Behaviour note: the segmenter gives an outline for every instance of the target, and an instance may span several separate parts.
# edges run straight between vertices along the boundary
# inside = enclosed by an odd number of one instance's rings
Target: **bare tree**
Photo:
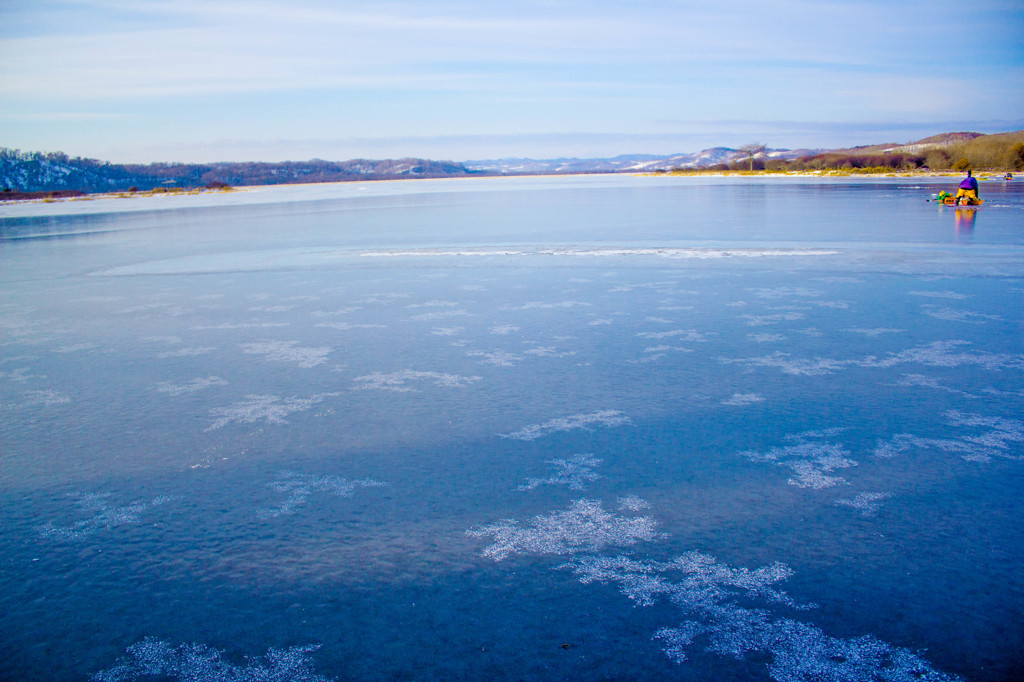
[[[766,145],[758,143],[749,143],[738,148],[738,151],[742,152],[748,155],[749,166],[751,171],[753,170],[753,163],[754,157],[765,152],[767,148]]]

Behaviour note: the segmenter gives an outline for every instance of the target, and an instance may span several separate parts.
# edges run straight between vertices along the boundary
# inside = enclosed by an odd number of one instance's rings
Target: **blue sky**
[[[553,0],[488,2],[452,0],[359,2],[315,0],[10,0],[0,3],[0,146],[37,151],[56,151],[117,162],[342,159],[417,156],[458,161],[503,157],[610,156],[626,153],[666,154],[758,142],[774,147],[832,147],[910,140],[952,130],[999,132],[1024,128],[1024,4],[1019,0],[966,2],[902,0],[657,1]]]

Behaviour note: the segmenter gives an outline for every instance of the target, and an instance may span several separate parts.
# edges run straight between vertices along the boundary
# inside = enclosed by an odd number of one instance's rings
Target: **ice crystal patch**
[[[637,337],[660,340],[671,338],[677,341],[704,342],[708,342],[708,335],[696,330],[689,330],[680,329],[671,331],[657,332],[638,332]]]
[[[464,317],[471,316],[473,314],[463,309],[447,309],[443,310],[439,310],[413,315],[408,320],[418,322],[448,319],[458,317]]]
[[[408,385],[411,382],[429,382],[436,386],[443,387],[465,387],[482,379],[478,376],[464,376],[426,371],[403,370],[398,372],[386,373],[377,372],[352,379],[358,384],[354,388],[361,390],[373,389],[400,392],[412,392],[418,390]]]
[[[268,361],[275,362],[294,363],[303,368],[311,368],[326,362],[326,357],[333,349],[329,347],[300,347],[296,341],[264,341],[266,342],[247,343],[240,346],[246,354],[261,355]]]
[[[41,405],[48,407],[70,403],[72,399],[65,394],[54,390],[34,390],[30,391],[26,391],[24,395],[24,404],[29,406],[34,405]]]
[[[911,295],[923,297],[934,298],[960,300],[964,300],[969,298],[972,296],[946,290],[948,291],[913,291],[907,292]]]
[[[623,595],[639,606],[648,606],[663,598],[680,609],[685,620],[677,626],[660,628],[651,638],[662,642],[664,654],[677,663],[685,663],[688,649],[701,641],[707,651],[740,659],[754,652],[768,655],[768,672],[774,680],[791,681],[822,680],[839,682],[880,679],[902,682],[917,680],[952,682],[960,678],[934,670],[927,662],[909,650],[890,645],[869,635],[850,639],[833,638],[811,624],[784,617],[774,618],[769,611],[744,605],[758,602],[798,610],[809,610],[814,605],[800,605],[774,585],[791,577],[792,569],[779,562],[757,569],[735,568],[718,562],[713,556],[693,550],[668,562],[641,561],[626,556],[606,557],[582,556],[560,567],[573,571],[582,584],[615,583]]]
[[[174,396],[199,391],[214,386],[220,386],[227,385],[227,381],[215,376],[211,376],[206,378],[195,378],[183,384],[175,384],[171,382],[161,382],[157,384],[156,390]]]
[[[957,411],[948,411],[946,415],[948,423],[955,427],[988,429],[976,435],[965,435],[953,438],[926,438],[907,433],[898,434],[886,441],[880,441],[874,452],[875,457],[891,458],[910,450],[931,449],[957,454],[964,460],[978,462],[988,462],[994,457],[1013,459],[1023,459],[1019,446],[1016,452],[1012,450],[1014,445],[1024,442],[1024,422],[1014,419],[967,414]]]
[[[849,483],[841,477],[828,475],[831,471],[857,466],[857,462],[847,457],[850,453],[841,445],[827,441],[842,429],[829,429],[825,431],[810,431],[785,437],[792,444],[781,447],[774,447],[766,452],[752,451],[738,453],[753,462],[770,463],[790,469],[796,475],[787,482],[796,487],[818,489]]]
[[[329,682],[333,679],[316,673],[310,655],[320,646],[296,646],[285,649],[269,649],[265,655],[258,657],[247,657],[245,664],[234,664],[224,659],[224,652],[198,643],[173,645],[164,641],[149,637],[129,647],[125,655],[117,660],[114,665],[93,675],[92,682],[135,682],[155,678],[193,682]]]
[[[554,357],[558,358],[565,357],[569,357],[575,355],[576,351],[559,351],[556,347],[550,346],[536,346],[534,347],[523,351],[524,354],[539,357]]]
[[[522,491],[531,490],[542,485],[565,485],[573,490],[584,490],[587,484],[602,477],[595,470],[603,460],[596,458],[591,454],[576,454],[567,459],[555,459],[546,461],[555,471],[551,476],[544,478],[530,478],[516,489]]]
[[[216,349],[213,347],[206,346],[204,347],[185,347],[169,351],[160,352],[157,357],[163,359],[183,357],[190,357],[208,354]]]
[[[763,326],[777,324],[787,321],[794,321],[804,319],[805,315],[801,312],[791,311],[790,312],[762,315],[753,315],[747,314],[739,317],[745,320],[748,326]]]
[[[257,517],[265,519],[292,514],[297,507],[305,504],[309,496],[317,492],[327,493],[340,497],[350,497],[357,488],[372,488],[388,486],[387,483],[366,479],[352,481],[341,477],[324,475],[318,476],[293,472],[283,472],[279,479],[268,484],[270,488],[287,496],[285,500],[275,507],[257,510]]]
[[[346,331],[354,329],[380,329],[387,328],[386,325],[369,323],[326,322],[325,322],[315,324],[314,326],[318,328],[327,328],[342,331]]]
[[[529,425],[518,431],[498,435],[504,438],[531,441],[552,433],[588,428],[594,426],[613,427],[631,423],[629,417],[616,410],[604,410],[592,413],[580,414],[550,420],[542,424],[535,424]]]
[[[975,324],[983,324],[990,320],[1001,320],[999,316],[955,309],[936,305],[925,304],[921,306],[922,313],[941,320],[970,323]]]
[[[728,364],[740,364],[749,367],[761,367],[776,368],[787,374],[802,376],[823,376],[844,368],[851,362],[825,358],[804,359],[793,358],[788,354],[777,350],[774,354],[753,358],[721,358],[722,362]]]
[[[721,404],[729,406],[743,406],[760,402],[766,400],[763,396],[757,393],[734,393],[731,398],[721,401]]]
[[[796,297],[811,298],[817,297],[822,295],[821,291],[800,287],[778,287],[774,288],[747,288],[755,297],[768,300],[773,300]]]
[[[325,398],[339,396],[338,391],[329,393],[316,394],[306,398],[285,398],[269,395],[248,395],[245,400],[236,403],[228,407],[211,409],[211,413],[216,419],[204,430],[209,431],[218,429],[232,422],[245,423],[255,423],[261,421],[273,424],[286,424],[285,417],[294,413],[307,410],[319,403]]]
[[[861,492],[852,499],[840,499],[835,502],[836,505],[847,506],[857,510],[862,517],[871,517],[875,515],[880,508],[881,501],[892,497],[892,493],[886,492]]]
[[[153,508],[168,503],[172,498],[168,496],[157,496],[147,502],[138,501],[122,507],[112,507],[107,503],[110,493],[79,493],[71,495],[80,512],[88,517],[67,526],[57,526],[51,521],[40,528],[40,535],[45,538],[79,542],[102,530],[109,530],[119,526],[138,524],[143,513]]]
[[[892,384],[896,386],[913,387],[925,387],[943,391],[963,396],[969,398],[977,398],[978,396],[968,393],[964,391],[948,387],[940,384],[937,379],[925,375],[917,374],[903,374],[901,378]]]
[[[492,352],[476,351],[471,351],[467,352],[467,357],[480,357],[484,359],[479,362],[486,364],[491,364],[496,366],[509,367],[514,366],[525,358],[521,355],[519,355],[502,350],[497,349]]]
[[[998,371],[1004,369],[1024,369],[1024,356],[980,351],[957,350],[973,345],[969,341],[963,340],[934,341],[933,342],[897,353],[891,353],[885,359],[868,358],[862,364],[869,367],[892,367],[901,364],[919,364],[943,367],[978,366],[988,370]]]
[[[517,521],[509,519],[469,530],[467,534],[473,537],[490,537],[494,542],[482,551],[483,556],[499,561],[513,555],[524,554],[546,554],[569,555],[581,552],[596,552],[608,547],[624,547],[656,538],[656,523],[651,517],[627,517],[608,513],[598,500],[581,499],[573,502],[568,509],[534,517],[527,525],[520,525]]]
[[[871,337],[876,337],[884,334],[897,333],[903,333],[908,331],[904,329],[892,328],[879,327],[875,328],[848,328],[843,331],[862,334]]]
[[[290,326],[290,322],[260,322],[230,323],[225,322],[215,325],[201,325],[193,327],[194,330],[236,330],[249,329],[272,328],[277,328]]]

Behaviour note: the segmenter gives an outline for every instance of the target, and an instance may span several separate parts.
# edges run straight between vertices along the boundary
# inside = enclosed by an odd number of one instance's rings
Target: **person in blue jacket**
[[[967,170],[967,175],[959,185],[958,192],[956,196],[956,204],[962,203],[967,204],[977,203],[979,199],[979,188],[977,180],[973,176],[971,170]]]

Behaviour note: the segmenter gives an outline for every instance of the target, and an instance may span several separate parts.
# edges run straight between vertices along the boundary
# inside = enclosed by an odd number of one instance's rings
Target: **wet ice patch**
[[[831,437],[839,433],[842,429],[830,429],[823,431],[809,431],[787,436],[788,445],[772,448],[766,452],[754,451],[745,451],[738,454],[753,462],[774,464],[791,470],[796,475],[788,480],[788,484],[803,488],[820,489],[848,483],[844,478],[828,474],[833,471],[857,466],[857,462],[848,457],[849,453],[842,445],[828,441]]]
[[[496,335],[507,335],[513,332],[521,330],[519,326],[508,324],[503,325],[495,325],[490,328],[490,333]]]
[[[141,515],[151,509],[166,504],[172,497],[160,495],[147,502],[138,501],[122,507],[113,507],[108,502],[111,493],[77,493],[72,495],[80,514],[87,517],[66,526],[58,526],[51,521],[40,528],[40,535],[45,538],[78,542],[86,539],[99,531],[112,529],[119,526],[138,524],[141,520]]]
[[[788,338],[782,334],[771,334],[766,333],[762,334],[752,334],[748,335],[748,338],[757,343],[775,343],[784,341]]]
[[[303,398],[296,397],[286,398],[270,395],[248,395],[245,400],[236,403],[228,407],[214,408],[210,412],[216,419],[204,431],[209,431],[221,428],[232,422],[243,423],[254,423],[262,421],[271,424],[285,424],[287,415],[307,410],[320,403],[323,399],[340,395],[337,391]]]
[[[568,509],[537,516],[525,525],[510,519],[468,530],[467,534],[473,537],[491,537],[492,543],[481,552],[484,556],[500,561],[512,555],[527,554],[546,554],[569,555],[581,552],[595,552],[605,548],[629,546],[657,537],[655,521],[649,517],[628,517],[614,514],[605,510],[599,500],[580,499],[573,502]]]
[[[173,645],[164,641],[150,637],[128,647],[125,654],[112,666],[93,675],[92,682],[136,682],[155,678],[185,682],[331,682],[331,678],[316,673],[311,655],[319,646],[295,646],[285,649],[270,649],[262,656],[248,656],[244,663],[236,664],[224,659],[224,652],[198,643]]]
[[[369,479],[353,480],[335,476],[317,476],[292,472],[283,472],[279,479],[268,484],[271,489],[287,497],[275,507],[258,509],[257,514],[259,518],[266,519],[292,514],[297,507],[306,504],[308,497],[315,493],[325,493],[340,497],[351,497],[356,488],[375,488],[387,486],[387,483]]]
[[[842,499],[836,500],[835,504],[841,506],[846,506],[857,510],[861,516],[867,518],[875,516],[880,508],[880,501],[893,497],[891,492],[863,492],[858,494],[853,499]]]
[[[265,341],[261,342],[239,344],[244,353],[263,356],[266,360],[272,362],[293,363],[303,368],[311,368],[326,362],[326,357],[333,349],[329,347],[300,347],[297,341]]]
[[[578,414],[550,420],[542,424],[535,424],[529,425],[517,431],[499,435],[504,438],[527,441],[531,441],[552,433],[589,428],[595,426],[613,427],[631,423],[629,417],[617,410],[605,410],[597,412]]]
[[[516,488],[521,491],[531,490],[543,485],[564,485],[573,490],[584,490],[587,484],[602,477],[594,470],[604,461],[589,454],[577,454],[565,459],[558,458],[546,461],[555,470],[551,475],[545,478],[530,478]]]
[[[158,382],[156,390],[174,396],[196,392],[214,386],[220,386],[227,385],[226,381],[216,376],[211,376],[206,378],[195,378],[183,384],[177,384],[170,382]]]
[[[465,387],[482,379],[478,376],[464,376],[426,371],[403,370],[390,373],[384,373],[378,372],[354,378],[353,381],[357,383],[355,389],[369,389],[386,390],[398,392],[410,392],[418,390],[409,385],[410,382],[427,382],[440,387]]]

